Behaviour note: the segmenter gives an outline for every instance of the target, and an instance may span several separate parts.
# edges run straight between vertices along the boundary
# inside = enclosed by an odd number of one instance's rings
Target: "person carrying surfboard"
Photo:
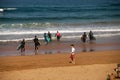
[[[25,39],[23,39],[20,43],[17,48],[17,50],[21,50],[21,54],[23,52],[25,52]]]
[[[38,48],[40,45],[39,41],[36,35],[35,36],[35,37],[33,41],[34,41],[35,47],[35,54],[39,53],[38,52]]]

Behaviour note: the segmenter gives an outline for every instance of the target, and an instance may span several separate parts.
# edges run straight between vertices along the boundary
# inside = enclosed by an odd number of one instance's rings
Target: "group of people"
[[[35,47],[35,54],[39,53],[38,52],[38,48],[40,45],[40,43],[36,35],[35,34],[35,38],[33,39]],[[21,50],[21,53],[25,52],[25,39],[23,39],[20,43],[17,48],[17,50]]]
[[[44,40],[46,43],[47,44],[52,41],[52,35],[48,30],[48,33],[44,33]],[[57,39],[57,41],[60,41],[61,35],[59,31],[58,30],[56,34],[55,35],[55,36]]]
[[[68,63],[72,63],[75,64],[75,49],[74,44],[69,45],[71,46],[71,51],[70,58],[70,62]],[[52,41],[52,36],[50,32],[48,30],[48,33],[44,33],[44,39],[47,44],[51,41]],[[38,39],[36,35],[34,39],[33,39],[35,46],[35,54],[39,53],[38,52],[38,48],[41,44]],[[25,39],[23,39],[19,45],[17,49],[17,50],[21,49],[21,52],[25,52]],[[93,40],[95,40],[95,36],[94,38],[93,33],[94,32],[90,31],[88,36],[90,41]],[[81,38],[81,39],[85,44],[87,37],[86,32],[84,32]],[[55,35],[57,39],[57,41],[59,41],[61,37],[61,35],[57,30],[57,33]]]
[[[90,41],[95,40],[97,39],[95,38],[92,31],[90,31],[88,35]],[[84,32],[81,38],[81,40],[85,43],[87,39],[87,35],[86,32]]]
[[[41,44],[38,39],[36,35],[35,34],[35,38],[33,39],[35,47],[35,54],[39,53],[38,52],[38,49]],[[52,42],[52,35],[48,30],[48,33],[44,33],[44,40],[46,43],[47,45],[51,40]],[[21,53],[25,52],[25,39],[23,39],[20,43],[17,48],[17,50],[21,50]],[[56,34],[55,35],[55,36],[57,39],[57,41],[59,41],[61,37],[61,35],[58,30]]]

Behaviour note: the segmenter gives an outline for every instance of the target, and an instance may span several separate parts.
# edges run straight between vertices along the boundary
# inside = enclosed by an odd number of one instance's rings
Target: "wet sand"
[[[120,50],[120,40],[119,42],[120,37],[118,36],[115,36],[111,37],[101,37],[96,39],[98,40],[94,41],[91,42],[87,40],[87,42],[85,43],[81,42],[79,38],[65,39],[62,38],[60,42],[58,42],[55,40],[54,40],[47,45],[45,45],[44,41],[41,41],[42,45],[39,47],[39,51],[38,54],[48,54],[63,53],[69,53],[71,51],[70,48],[71,50],[70,46],[71,44],[75,44],[76,52],[88,52],[97,51],[112,50]],[[17,51],[16,49],[18,45],[21,42],[0,42],[0,56],[19,56],[21,55],[20,51]],[[29,40],[31,41],[26,41],[26,45],[25,46],[26,50],[24,55],[35,55],[34,52],[34,45],[33,41]]]

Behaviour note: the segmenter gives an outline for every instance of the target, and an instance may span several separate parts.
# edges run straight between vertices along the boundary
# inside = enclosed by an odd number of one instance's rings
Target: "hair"
[[[72,46],[74,46],[74,44],[69,45]]]

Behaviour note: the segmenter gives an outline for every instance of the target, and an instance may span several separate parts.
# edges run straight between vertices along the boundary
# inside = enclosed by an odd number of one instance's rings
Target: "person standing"
[[[51,42],[52,40],[52,36],[50,32],[48,30],[48,36],[50,40]]]
[[[70,62],[68,63],[72,63],[75,64],[75,49],[74,44],[71,44],[71,51],[70,58]]]
[[[44,39],[47,45],[50,41],[50,39],[47,33],[44,33]]]
[[[85,44],[87,37],[86,32],[84,32],[82,36],[82,40]]]
[[[38,39],[36,35],[35,36],[35,37],[33,41],[34,41],[35,47],[35,54],[39,53],[38,52],[38,48],[40,44]]]
[[[61,35],[58,30],[57,33],[54,35],[57,37],[57,41],[59,41],[61,37]]]
[[[94,36],[92,31],[90,31],[88,37],[89,35],[89,40],[91,41],[92,40],[96,40],[96,38]]]

